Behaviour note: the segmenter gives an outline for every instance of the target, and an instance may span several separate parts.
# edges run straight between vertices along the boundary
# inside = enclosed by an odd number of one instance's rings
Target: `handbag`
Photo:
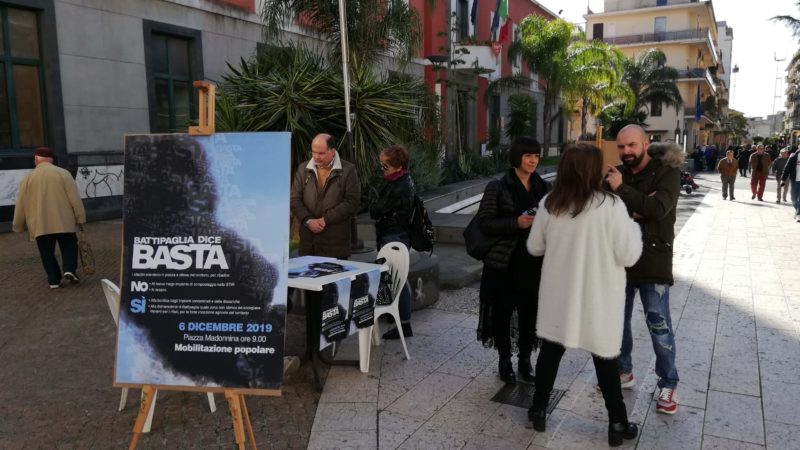
[[[91,245],[86,237],[86,233],[82,231],[79,233],[78,240],[79,253],[82,270],[83,275],[90,275],[95,273],[95,261],[93,251]]]
[[[475,215],[463,232],[463,236],[466,246],[467,254],[476,259],[482,261],[491,249],[500,239],[500,237],[490,237],[485,235],[480,228],[477,218]]]

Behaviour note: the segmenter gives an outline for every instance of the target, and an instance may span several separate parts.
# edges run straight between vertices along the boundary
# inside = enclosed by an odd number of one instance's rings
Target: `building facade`
[[[196,116],[196,93],[190,84],[195,80],[216,80],[227,70],[226,62],[252,55],[263,38],[258,12],[260,0],[3,0],[0,4],[2,27],[8,31],[3,50],[4,73],[0,80],[0,207],[0,227],[8,230],[20,179],[33,168],[32,150],[40,146],[52,147],[56,154],[58,164],[74,173],[90,219],[121,216],[124,135],[129,134],[186,131],[189,121]]]
[[[777,134],[782,135],[784,130],[784,124],[787,112],[781,111],[773,115],[769,115],[765,117],[753,117],[747,118],[748,128],[748,135],[751,140],[756,137],[768,138]]]
[[[720,47],[717,23],[712,2],[693,0],[605,0],[603,13],[587,13],[587,39],[598,39],[618,47],[626,57],[634,57],[653,47],[660,48],[666,55],[666,64],[678,70],[679,76],[677,83],[684,105],[680,110],[649,104],[648,129],[651,139],[661,141],[674,140],[678,133],[680,142],[685,142],[687,148],[713,143],[714,131],[718,129],[717,117],[711,114],[710,109],[700,106],[709,104],[709,97],[715,97],[712,101],[717,106],[723,98],[727,104],[727,88],[722,78],[728,70]],[[732,29],[730,35],[732,48]]]

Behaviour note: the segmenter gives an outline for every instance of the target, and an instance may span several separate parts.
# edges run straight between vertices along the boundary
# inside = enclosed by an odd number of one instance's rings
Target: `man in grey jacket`
[[[331,257],[346,259],[351,255],[351,221],[358,209],[360,200],[359,184],[355,166],[339,157],[333,138],[328,134],[319,134],[312,140],[311,147],[312,158],[299,166],[293,178],[290,200],[291,211],[302,225],[299,231],[299,254]]]
[[[781,177],[784,169],[789,158],[789,146],[780,151],[779,157],[773,161],[772,166],[773,173],[775,174],[777,189],[777,203],[781,203],[781,191],[782,193],[783,202],[787,202],[788,185],[782,182]]]

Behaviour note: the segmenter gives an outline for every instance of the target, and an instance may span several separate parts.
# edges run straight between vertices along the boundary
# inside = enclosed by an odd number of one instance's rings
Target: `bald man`
[[[359,184],[355,166],[339,157],[333,138],[328,134],[323,133],[316,135],[311,144],[311,159],[304,162],[299,166],[293,179],[290,200],[291,211],[301,224],[300,231],[299,254],[332,257],[346,259],[351,255],[351,221],[358,209],[360,201]]]
[[[635,294],[639,292],[656,357],[656,373],[659,377],[658,385],[660,392],[656,407],[657,412],[672,414],[677,412],[676,386],[679,380],[675,362],[675,342],[669,307],[669,288],[673,284],[672,263],[676,208],[680,187],[680,165],[683,159],[681,150],[677,145],[660,144],[659,157],[652,157],[648,152],[649,142],[646,132],[637,125],[628,125],[618,133],[616,142],[619,156],[623,164],[617,168],[609,166],[607,182],[612,191],[621,197],[631,215],[641,228],[643,240],[643,253],[635,265],[627,269],[626,301],[621,352],[617,359],[622,387],[630,389],[635,385],[631,355],[633,346],[631,319]]]

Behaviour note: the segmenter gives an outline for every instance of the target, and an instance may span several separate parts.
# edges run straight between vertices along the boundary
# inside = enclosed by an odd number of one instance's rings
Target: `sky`
[[[746,2],[742,0],[714,0],[713,4],[717,21],[726,21],[729,27],[733,27],[732,65],[738,65],[740,72],[731,78],[732,87],[730,97],[731,107],[742,112],[748,117],[762,117],[784,109],[785,71],[787,64],[798,47],[798,41],[784,25],[769,21],[770,17],[777,15],[790,15],[800,18],[800,11],[795,0],[761,0],[754,2]],[[603,12],[604,0],[537,0],[543,5],[556,14],[562,11],[560,16],[572,22],[584,24],[587,2],[593,12]],[[781,79],[778,88],[779,99],[775,99],[776,66]],[[776,63],[776,54],[778,59],[785,58],[785,61]]]

